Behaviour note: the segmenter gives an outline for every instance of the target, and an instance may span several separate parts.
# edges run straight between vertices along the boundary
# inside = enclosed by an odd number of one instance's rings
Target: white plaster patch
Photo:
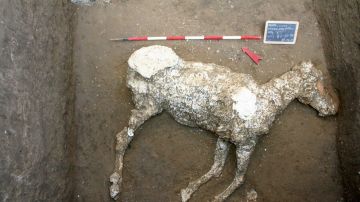
[[[134,136],[134,132],[132,128],[131,130],[130,127],[127,132],[129,134],[127,135],[131,137]]]
[[[157,73],[157,72],[166,68],[175,66],[180,63],[180,59],[172,49],[164,46],[154,45],[155,46],[150,46],[142,48],[134,52],[130,57],[128,61],[129,67],[133,69],[145,78],[149,78]]]
[[[221,149],[223,150],[226,149],[226,144],[224,142],[220,142],[220,144],[219,144]]]
[[[258,197],[258,196],[257,192],[253,189],[252,189],[248,192],[247,193],[247,201],[256,201]]]
[[[234,101],[233,106],[233,110],[236,111],[240,118],[247,120],[251,118],[255,113],[257,109],[256,104],[256,95],[249,90],[249,89],[243,87],[238,90],[232,96],[232,100]]]

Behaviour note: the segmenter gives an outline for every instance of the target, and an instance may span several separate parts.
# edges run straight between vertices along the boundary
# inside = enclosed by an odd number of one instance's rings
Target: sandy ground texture
[[[80,201],[110,201],[108,190],[108,177],[112,173],[114,160],[114,135],[126,126],[130,111],[133,107],[130,93],[125,84],[126,78],[127,60],[133,51],[144,46],[159,44],[173,48],[178,55],[188,61],[210,62],[229,67],[238,72],[251,74],[260,84],[289,70],[294,64],[310,59],[325,71],[326,65],[321,42],[320,33],[310,0],[232,1],[187,1],[175,0],[163,1],[159,0],[145,1],[114,0],[110,3],[79,7],[75,15],[74,46],[74,65],[76,80],[76,125],[77,131],[76,180],[75,200]],[[257,201],[335,201],[341,199],[341,189],[335,145],[336,117],[320,118],[313,109],[294,101],[276,122],[268,135],[262,138],[253,155],[247,172],[245,184],[232,195],[228,201],[246,201],[246,193],[253,189],[258,193]],[[178,124],[168,114],[164,113],[149,120],[135,133],[135,137],[125,157],[124,179],[120,201],[180,201],[180,189],[186,187],[189,181],[196,179],[209,170],[212,163],[216,137],[208,132]],[[298,20],[300,24],[297,43],[291,46],[266,45],[261,42],[227,41],[188,41],[144,42],[110,42],[109,38],[139,35],[182,35],[219,34],[223,35],[256,34],[263,35],[265,20]],[[222,175],[206,184],[193,196],[192,201],[207,201],[225,189],[233,178],[235,165],[235,156],[233,147]],[[244,45],[264,57],[259,66],[255,65],[241,50]]]

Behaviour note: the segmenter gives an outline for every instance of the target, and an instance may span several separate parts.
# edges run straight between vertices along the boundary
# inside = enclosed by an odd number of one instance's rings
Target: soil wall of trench
[[[341,170],[343,178],[344,192],[344,198],[348,201],[359,201],[360,197],[360,102],[360,33],[360,0],[315,0],[314,4],[318,19],[319,24],[322,30],[324,48],[329,70],[340,95],[341,103],[341,109],[338,116],[337,148],[341,166]]]
[[[74,10],[72,5],[67,0],[49,1],[3,0],[0,4],[0,178],[0,201],[68,201],[72,199],[73,191],[72,169],[74,153],[74,143],[76,139],[74,132],[74,107],[75,97],[73,81],[72,50],[73,46],[72,35],[72,17]],[[325,48],[329,70],[333,77],[341,98],[341,110],[338,116],[339,129],[337,137],[337,145],[343,178],[345,198],[349,201],[359,200],[360,194],[360,109],[359,104],[360,80],[360,0],[317,0],[314,4],[323,33],[323,43]]]
[[[72,148],[71,141],[73,137],[72,128],[73,120],[74,88],[72,82],[73,75],[72,68],[72,30],[71,20],[73,12],[72,5],[66,0],[51,0],[47,1],[25,0],[0,0],[0,7],[0,201],[69,201],[72,194],[71,164]]]

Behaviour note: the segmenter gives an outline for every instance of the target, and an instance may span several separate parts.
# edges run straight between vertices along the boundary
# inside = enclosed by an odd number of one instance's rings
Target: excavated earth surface
[[[339,115],[321,119],[314,110],[294,100],[275,123],[269,134],[260,141],[252,157],[244,185],[231,196],[228,201],[246,201],[246,193],[253,189],[257,191],[259,201],[360,201],[360,140],[359,73],[360,61],[360,0],[283,0],[255,1],[157,0],[150,1],[100,0],[91,6],[72,5],[68,0],[47,1],[1,0],[0,7],[0,201],[111,201],[108,190],[109,183],[108,178],[113,171],[115,134],[126,125],[133,105],[130,92],[125,85],[127,61],[132,52],[141,47],[157,44],[169,46],[181,57],[188,61],[197,61],[230,67],[233,71],[251,74],[260,84],[282,74],[301,61],[310,59],[331,76],[340,96],[341,103]],[[214,135],[205,131],[180,125],[164,113],[151,119],[138,130],[125,157],[124,181],[120,201],[180,201],[180,189],[206,172],[211,167],[216,139]],[[292,46],[265,45],[261,42],[225,41],[112,42],[108,38],[141,35],[189,35],[212,34],[236,35],[241,34],[263,34],[265,20],[298,20],[300,24],[297,44]],[[235,167],[235,155],[232,147],[222,175],[206,184],[193,196],[192,201],[207,201],[224,189],[232,180]],[[246,46],[263,57],[258,67],[240,49]],[[96,0],[73,0],[79,2]]]
[[[76,128],[77,140],[76,181],[75,198],[79,201],[110,201],[108,190],[108,176],[112,173],[114,160],[114,138],[116,133],[126,126],[130,111],[133,107],[130,91],[126,86],[127,61],[132,52],[142,47],[157,44],[171,47],[179,56],[188,61],[197,61],[217,64],[230,67],[233,71],[251,74],[260,84],[289,70],[293,65],[305,60],[313,60],[323,72],[327,69],[318,25],[311,1],[279,0],[266,2],[258,0],[246,2],[234,1],[167,1],[155,0],[153,1],[114,1],[110,4],[97,4],[90,7],[79,7],[75,15],[74,64],[76,79]],[[254,188],[258,194],[258,201],[336,201],[342,198],[341,178],[338,171],[339,165],[335,145],[336,117],[322,118],[318,117],[316,111],[295,101],[284,112],[275,123],[268,136],[264,137],[257,146],[249,167],[245,184],[232,195],[228,201],[246,201],[246,193]],[[216,137],[208,132],[178,124],[168,114],[164,113],[146,122],[136,133],[133,141],[125,156],[124,179],[120,201],[180,201],[180,188],[185,188],[188,182],[199,177],[209,169],[212,163]],[[251,41],[188,41],[146,42],[110,42],[109,38],[143,35],[150,35],[249,34],[262,35],[265,21],[270,19],[275,20],[299,20],[300,26],[297,43],[293,46],[265,45],[261,42]],[[227,187],[233,178],[236,160],[233,148],[222,175],[203,186],[195,194],[191,201],[207,201]],[[264,58],[258,67],[240,49],[246,46]]]

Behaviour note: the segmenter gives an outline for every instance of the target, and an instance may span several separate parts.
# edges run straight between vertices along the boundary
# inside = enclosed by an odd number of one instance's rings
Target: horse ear
[[[314,65],[309,59],[308,61],[304,61],[300,63],[302,64],[294,66],[292,69],[293,70],[298,70],[302,72],[303,73],[310,72],[311,70],[314,66]]]
[[[310,73],[313,69],[314,68],[315,68],[313,63],[309,60],[309,61],[302,62],[300,66],[300,69],[302,73]]]
[[[310,61],[305,61],[300,64],[301,65],[297,65],[292,69],[299,71],[304,79],[308,79],[313,80],[315,79],[315,81],[320,80],[318,81],[323,80],[323,74],[320,70],[315,67],[314,63],[313,63],[309,60]]]

